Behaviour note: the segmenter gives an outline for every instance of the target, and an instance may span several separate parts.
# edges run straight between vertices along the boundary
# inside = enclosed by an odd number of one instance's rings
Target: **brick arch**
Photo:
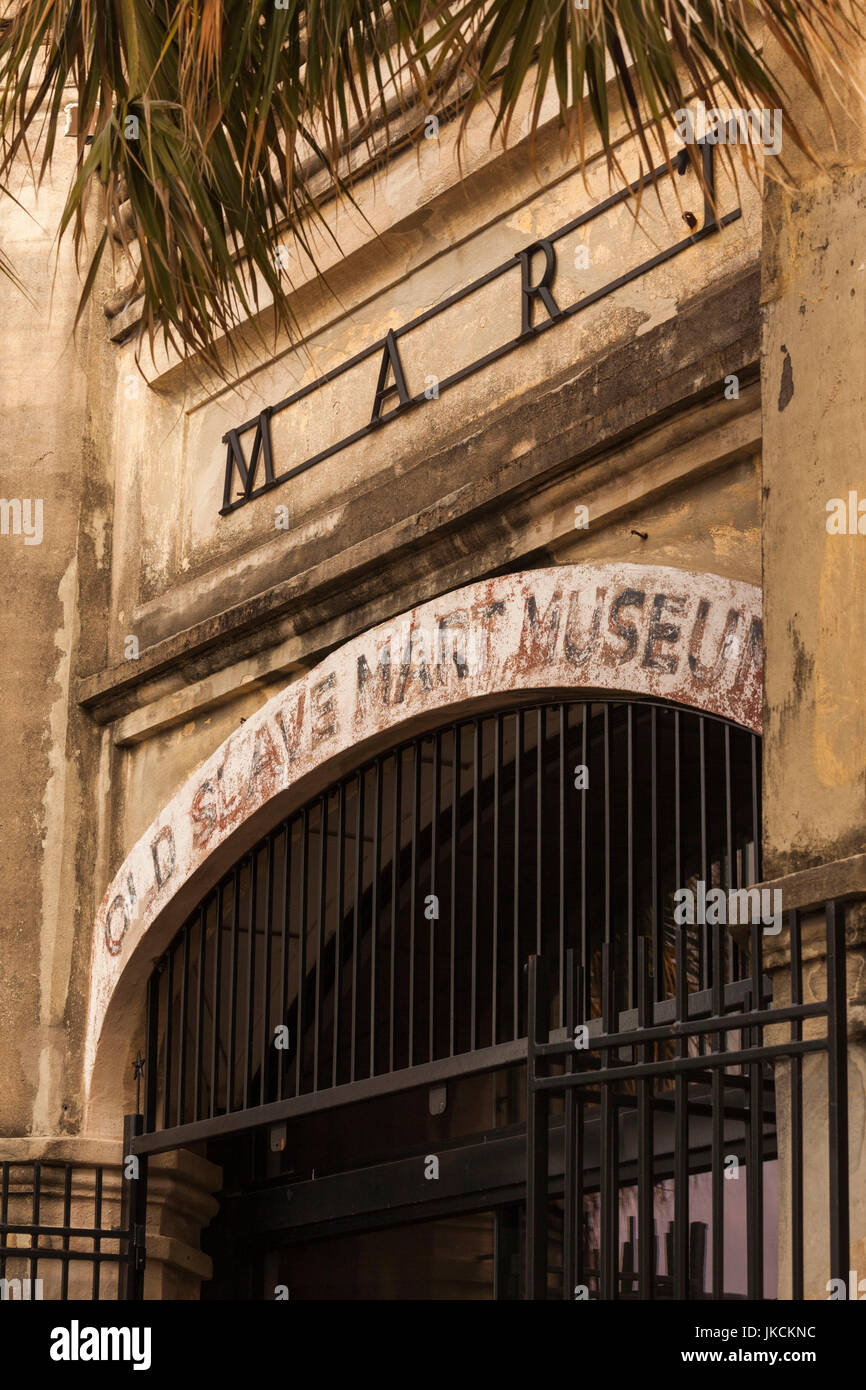
[[[91,982],[85,1060],[85,1085],[92,1111],[102,1111],[117,1086],[118,1048],[128,1051],[131,1012],[138,1019],[150,962],[164,948],[183,916],[230,865],[273,823],[364,758],[402,737],[447,719],[452,712],[468,713],[511,698],[595,691],[666,700],[725,717],[759,734],[761,727],[763,650],[760,589],[714,575],[652,565],[584,564],[529,571],[488,580],[449,593],[354,638],[271,699],[226,740],[172,798],[130,852],[101,900],[93,928]]]

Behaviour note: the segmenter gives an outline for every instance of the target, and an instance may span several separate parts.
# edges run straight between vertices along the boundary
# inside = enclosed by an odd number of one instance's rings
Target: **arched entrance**
[[[266,702],[191,775],[128,854],[106,892],[95,920],[86,1061],[89,1125],[110,1132],[121,1106],[117,1059],[146,1041],[146,1114],[129,1118],[128,1153],[147,1156],[193,1146],[219,1163],[226,1178],[219,1218],[206,1236],[216,1265],[212,1289],[253,1297],[335,1295],[334,1268],[367,1269],[367,1295],[425,1290],[394,1273],[415,1249],[431,1251],[413,1267],[431,1297],[460,1287],[504,1297],[570,1287],[578,1272],[589,1297],[634,1295],[635,1238],[612,1196],[637,1187],[641,1288],[660,1296],[705,1288],[710,1254],[714,1297],[773,1294],[772,1250],[764,1251],[763,1184],[774,1149],[771,1075],[760,1044],[768,992],[760,961],[760,927],[713,931],[707,896],[742,896],[759,877],[762,642],[760,591],[738,581],[651,565],[592,563],[500,576],[449,594],[354,638]],[[747,1160],[748,1220],[742,1219],[742,1187],[720,1197],[723,1160]],[[677,931],[670,914],[682,891],[699,904],[696,924]],[[748,1274],[723,1250],[729,1230],[748,1233]],[[642,1067],[621,1085],[609,1069],[639,1051]],[[584,1024],[588,1039],[583,1071],[567,1050]],[[749,1062],[728,1060],[752,1038]],[[719,1024],[737,1012],[751,1027]]]
[[[762,665],[761,592],[746,583],[659,566],[627,563],[564,566],[497,577],[442,596],[348,642],[269,700],[222,743],[166,804],[130,851],[107,888],[94,920],[85,1062],[88,1127],[111,1133],[121,1104],[115,1060],[140,1038],[141,1003],[152,960],[164,950],[187,915],[229,867],[278,821],[365,759],[420,731],[524,699],[570,698],[581,691],[667,701],[729,719],[758,733],[761,729]]]
[[[202,1139],[226,1175],[220,1217],[206,1239],[216,1270],[208,1293],[218,1297],[520,1297],[523,1291],[527,1154],[525,1083],[529,996],[524,966],[531,956],[546,963],[548,989],[540,1033],[552,1043],[572,1035],[576,1018],[591,1032],[634,1029],[640,1009],[661,1020],[677,1008],[706,1013],[748,994],[752,972],[750,935],[713,930],[712,920],[677,923],[678,892],[742,891],[760,878],[760,760],[758,735],[720,718],[649,700],[575,699],[511,703],[406,739],[368,759],[267,831],[202,897],[156,965],[149,984],[145,1146],[159,1149]],[[737,1162],[759,1163],[769,1202],[775,1193],[772,1087],[762,1097],[760,1140],[743,1120],[741,1076],[715,1081],[697,1070],[683,1082],[661,1077],[652,1087],[653,1144],[649,1170],[636,1174],[636,1086],[628,1083],[580,1106],[579,1259],[590,1297],[601,1294],[601,1240],[613,1247],[618,1282],[635,1256],[634,1221],[647,1184],[657,1236],[652,1273],[655,1296],[672,1296],[677,1277],[695,1297],[707,1291],[713,1232],[728,1246],[726,1294],[746,1296],[744,1185],[731,1187],[719,1221],[718,1182],[709,1176],[713,1142]],[[575,1225],[574,1190],[563,1204],[568,1103],[556,1098],[549,1111],[548,1287],[561,1297],[568,1259],[563,1222]],[[675,1270],[674,1211],[689,1211],[686,1270]],[[603,1229],[600,1200],[612,1164],[618,1216]],[[775,1284],[774,1250],[768,1242],[764,1263],[768,1290]]]

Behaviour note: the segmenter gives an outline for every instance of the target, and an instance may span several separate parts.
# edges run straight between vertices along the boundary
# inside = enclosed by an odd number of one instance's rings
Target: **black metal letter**
[[[552,320],[560,317],[561,312],[550,290],[550,285],[556,270],[556,256],[552,242],[546,239],[542,239],[517,254],[521,267],[522,324],[521,336],[533,332],[533,301],[536,297],[540,298]],[[545,269],[537,285],[531,283],[533,254],[541,249],[545,256]]]
[[[265,485],[274,482],[274,476],[270,430],[271,407],[267,407],[259,414],[249,466],[244,458],[240,437],[244,430],[231,429],[222,439],[227,446],[227,454],[223,504],[223,510],[230,508],[234,468],[236,468],[242,485],[244,501],[248,500],[253,492],[260,454],[264,451]]]
[[[386,338],[370,423],[376,424],[381,422],[381,408],[386,399],[396,392],[399,400],[399,407],[409,403],[410,399],[395,337],[393,331],[389,329]],[[389,369],[393,372],[394,384],[386,385]]]

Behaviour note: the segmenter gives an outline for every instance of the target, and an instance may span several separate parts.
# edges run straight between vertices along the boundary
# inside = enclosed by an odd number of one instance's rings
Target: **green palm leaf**
[[[508,141],[513,119],[529,96],[530,143],[552,95],[565,132],[583,162],[588,121],[594,126],[613,168],[621,111],[649,168],[666,152],[673,111],[698,98],[712,105],[721,86],[731,104],[783,110],[787,136],[809,153],[791,95],[769,66],[760,40],[769,36],[819,100],[861,35],[861,0],[843,9],[829,0],[590,0],[585,10],[568,0],[284,0],[151,0],[22,0],[0,27],[0,179],[8,182],[13,163],[39,152],[33,175],[40,180],[51,163],[63,108],[74,89],[79,107],[78,168],[71,184],[60,231],[72,228],[77,255],[87,262],[79,315],[89,302],[102,258],[115,243],[130,260],[131,294],[141,296],[140,333],[152,342],[157,334],[225,371],[220,345],[236,324],[272,298],[276,324],[291,331],[290,288],[274,259],[275,239],[287,236],[316,265],[315,227],[329,233],[328,204],[353,197],[353,183],[409,139],[421,137],[428,112],[458,114],[461,133],[482,102],[495,111],[494,134]],[[94,184],[101,194],[107,235],[91,248],[85,239],[85,202]]]

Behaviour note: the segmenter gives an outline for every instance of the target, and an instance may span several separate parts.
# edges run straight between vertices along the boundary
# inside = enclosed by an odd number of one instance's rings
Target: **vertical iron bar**
[[[434,899],[434,905],[438,907],[438,898],[436,888],[436,876],[438,852],[438,828],[441,772],[441,731],[433,739],[431,806],[430,892]],[[431,914],[429,932],[428,1005],[428,1060],[432,1061],[436,1055],[435,971],[436,955],[436,917]]]
[[[71,1226],[72,1164],[66,1162],[64,1169],[63,1218],[62,1223],[65,1229],[62,1239],[62,1249],[67,1257],[70,1249],[69,1227]],[[68,1297],[69,1271],[69,1258],[61,1258],[61,1290],[60,1297],[61,1301],[67,1301]]]
[[[565,866],[566,842],[565,828],[566,786],[566,709],[564,703],[559,703],[559,716],[558,766],[559,778],[559,820],[558,853],[559,878],[558,889],[559,925],[558,959],[559,965],[559,1023],[562,1027],[566,1022],[566,1004],[567,992],[565,976],[566,966],[566,874]],[[573,980],[569,986],[573,988]],[[571,971],[575,968],[572,964]]]
[[[291,869],[293,821],[286,821],[284,826],[285,834],[283,882],[282,939],[281,962],[280,1001],[280,1025],[288,1029],[290,946],[291,908]],[[289,1046],[278,1050],[277,1067],[277,1096],[284,1099],[284,1074],[285,1054],[290,1049],[292,1041],[290,1037],[287,1039]]]
[[[274,861],[275,855],[275,831],[267,837],[265,880],[265,940],[262,1039],[262,1061],[259,1094],[259,1105],[264,1104],[268,1095],[266,1079],[269,1068],[269,1060],[273,1054],[275,1038],[270,1028],[272,977],[273,931]]]
[[[346,828],[346,782],[340,781],[338,796],[337,859],[336,890],[336,911],[334,953],[333,1053],[332,1062],[332,1085],[338,1085],[339,1060],[342,1014],[343,922],[345,906],[345,850]]]
[[[126,1246],[125,1258],[121,1257],[119,1269],[118,1296],[123,1301],[138,1300],[143,1298],[144,1246],[146,1211],[147,1156],[137,1155],[138,1176],[125,1176],[126,1159],[134,1155],[135,1139],[142,1131],[142,1116],[138,1114],[126,1114],[123,1121],[123,1156],[124,1170],[121,1181],[121,1228],[125,1234]]]
[[[457,872],[458,850],[458,811],[460,795],[460,765],[462,736],[461,726],[455,724],[452,731],[452,788],[451,843],[450,942],[449,989],[449,1056],[455,1055],[456,1006],[456,948],[458,877]]]
[[[705,889],[709,889],[711,876],[709,858],[707,796],[705,719],[702,715],[699,720],[700,829],[701,839],[701,877],[705,885]],[[699,950],[699,970],[700,988],[709,989],[709,965],[708,932],[707,923],[702,923],[697,931]]]
[[[97,1165],[94,1174],[94,1228],[98,1230],[102,1228],[103,1186],[103,1170],[101,1165]],[[93,1243],[94,1259],[91,1297],[93,1301],[99,1300],[100,1288],[101,1260],[97,1257],[101,1252],[101,1237],[95,1236]]]
[[[536,1047],[548,1040],[547,1018],[549,1014],[545,965],[539,956],[531,956],[528,965],[527,1042],[527,1103],[526,1299],[531,1300],[545,1299],[547,1295],[548,1156],[549,1137],[548,1122],[548,1093],[537,1089],[536,1080],[541,1076],[543,1060],[537,1056]]]
[[[34,1228],[34,1232],[32,1236],[31,1253],[29,1260],[31,1287],[38,1274],[38,1265],[39,1237],[38,1228],[40,1223],[41,1187],[41,1176],[42,1166],[38,1159],[33,1166],[33,1172],[34,1182],[32,1198],[32,1214],[31,1223]]]
[[[832,899],[826,906],[828,1086],[830,1241],[830,1278],[844,1280],[847,1287],[850,1261],[848,1075],[847,980],[844,906]]]
[[[731,759],[731,726],[726,724],[724,728],[725,770],[725,816],[727,872],[726,883],[728,890],[740,887],[736,870],[736,854],[734,842],[732,770]],[[713,973],[728,954],[733,940],[729,933],[717,933],[720,941],[724,938],[725,952],[720,946],[718,951],[714,951]]]
[[[564,1190],[563,1213],[563,1299],[573,1299],[576,1280],[576,1258],[575,1241],[578,1224],[575,1207],[577,1157],[575,1119],[575,1086],[567,1086],[564,1093]],[[565,1013],[563,1021],[569,1043],[574,1044],[576,1027],[575,966],[573,950],[568,950],[560,975],[560,980],[565,986]],[[566,1074],[572,1074],[576,1069],[573,1045],[565,1065]]]
[[[609,943],[611,939],[611,863],[612,825],[611,765],[612,761],[610,709],[609,702],[605,701],[603,708],[604,778],[604,942]]]
[[[790,1127],[791,1173],[791,1269],[792,1299],[799,1301],[804,1298],[804,1196],[803,1173],[803,1110],[802,1059],[795,1055],[790,1060],[790,1105],[791,1123]],[[801,923],[799,910],[794,909],[789,915],[790,968],[791,972],[791,1005],[799,1005],[803,1002],[802,979]],[[791,1022],[791,1037],[794,1042],[802,1039],[802,1020],[796,1019]]]
[[[396,959],[397,943],[397,925],[399,910],[401,837],[402,789],[402,749],[397,749],[394,754],[393,821],[392,848],[392,883],[389,962],[389,1071],[393,1071],[395,1066]]]
[[[587,798],[585,794],[580,797],[580,874],[581,896],[580,937],[580,958],[579,962],[584,991],[584,996],[580,1004],[581,1017],[585,1022],[591,1018],[591,963],[589,957],[587,888]],[[588,718],[592,707],[585,702],[581,706],[581,764],[586,767],[588,777]]]
[[[379,904],[379,880],[381,849],[381,812],[383,781],[383,763],[381,757],[377,757],[375,766],[373,828],[371,895],[370,952],[370,1045],[369,1074],[372,1078],[376,1073],[376,994],[378,958]]]
[[[0,1244],[5,1247],[8,1243],[8,1238],[5,1227],[8,1223],[9,1215],[9,1197],[10,1161],[1,1161],[0,1166],[0,1211],[0,1224],[3,1228],[3,1238]],[[3,1251],[0,1255],[0,1277],[6,1278],[6,1269],[7,1255]]]
[[[543,818],[543,783],[544,779],[543,756],[545,711],[543,706],[539,706],[536,713],[536,895],[536,954],[541,955],[543,950],[542,929],[543,885],[542,876]]]
[[[652,926],[654,995],[656,1002],[661,999],[664,986],[663,939],[663,926],[660,909],[660,885],[659,860],[660,852],[658,818],[659,786],[658,771],[658,711],[654,704],[651,709],[651,859]]]
[[[688,1084],[686,1076],[680,1070],[675,1077],[675,1192],[673,1297],[681,1300],[690,1297],[689,1278],[688,1104]],[[678,710],[674,714],[674,819],[675,880],[679,888],[682,884],[681,776],[682,772],[681,717]],[[675,927],[676,1017],[679,1022],[688,1022],[687,934],[686,925]],[[688,1057],[688,1039],[683,1037],[679,1040],[677,1051],[680,1058]]]
[[[626,870],[627,890],[627,1006],[632,1009],[638,1006],[638,953],[637,932],[634,908],[634,724],[633,706],[629,704],[626,710],[627,801],[626,806],[627,828],[626,832],[627,848],[627,866]]]
[[[654,1153],[652,1090],[653,1080],[644,1076],[638,1082],[638,1270],[639,1297],[643,1300],[654,1299],[655,1251],[654,1246]],[[637,945],[638,990],[637,1001],[639,1030],[652,1026],[653,1009],[648,967],[647,938],[640,935]],[[652,1044],[644,1044],[640,1050],[640,1060],[645,1063],[653,1060],[654,1048]]]
[[[229,1048],[227,1062],[227,1081],[226,1112],[231,1112],[234,1107],[236,1057],[237,984],[239,949],[240,881],[240,866],[236,865],[232,872],[233,887],[232,900],[232,943],[229,1008]]]
[[[144,1118],[146,1131],[152,1134],[156,1129],[158,1072],[159,1025],[159,1003],[161,971],[158,963],[150,973],[147,989],[145,1049],[145,1103]]]
[[[419,858],[418,843],[420,820],[421,786],[421,739],[416,739],[414,743],[414,756],[411,845],[410,890],[410,928],[408,978],[408,1066],[415,1064],[415,1004],[416,982],[416,930],[419,886],[418,878]]]
[[[469,1050],[475,1051],[478,1045],[477,995],[478,991],[478,943],[479,845],[480,789],[482,770],[481,749],[482,731],[481,721],[476,718],[474,722],[472,829],[471,914],[471,953],[470,976],[471,985]]]
[[[577,1285],[586,1286],[588,1278],[586,1268],[583,1240],[584,1189],[584,1149],[585,1107],[581,1090],[573,1088],[574,1097],[576,1126],[575,1147],[575,1188],[573,1241],[576,1247],[575,1273]],[[576,1019],[578,1023],[587,1023],[588,1019],[581,1013],[581,1005],[584,998],[583,969],[579,964],[575,970],[575,979],[574,983]]]
[[[759,1061],[749,1065],[747,1187],[747,1234],[748,1248],[747,1271],[748,1296],[752,1299],[763,1299],[763,1226],[764,1214],[763,1191],[763,1064]],[[751,928],[751,1008],[759,1011],[763,1006],[762,924],[759,913],[757,921],[753,920]],[[751,1046],[761,1047],[763,1039],[763,1027],[757,1026],[749,1030]]]
[[[199,938],[198,981],[194,1057],[194,1121],[201,1119],[201,1102],[203,1079],[203,1040],[204,988],[206,965],[206,949],[207,905],[204,901],[199,910]]]
[[[503,715],[496,714],[494,724],[494,776],[493,799],[493,855],[492,914],[492,1029],[491,1036],[492,1044],[496,1045],[499,1040],[498,1030],[499,1016],[498,1004],[499,996],[498,970],[499,964],[500,916],[500,841],[502,806],[502,783],[501,774],[503,743]]]
[[[515,712],[514,789],[514,852],[513,875],[513,981],[512,996],[513,1018],[513,1036],[516,1040],[520,1035],[519,1016],[519,991],[520,949],[519,937],[520,907],[520,788],[522,753],[523,713],[520,709]]]
[[[222,990],[222,953],[224,884],[220,883],[217,888],[216,903],[213,1004],[212,1009],[211,1046],[211,1094],[209,1110],[209,1117],[213,1118],[217,1112],[219,1089],[219,1054]],[[150,1128],[146,1119],[146,1129]]]
[[[303,1074],[303,1062],[305,1019],[304,1013],[307,966],[306,954],[307,940],[307,924],[309,881],[309,808],[304,807],[301,819],[301,864],[299,928],[298,973],[296,1005],[297,1032],[296,1047],[296,1097],[301,1094]]]
[[[319,863],[318,942],[317,948],[313,1040],[313,1068],[312,1089],[315,1093],[319,1088],[319,1067],[321,1016],[321,1002],[323,967],[325,948],[325,924],[327,905],[327,852],[329,796],[325,791],[320,802],[320,835],[321,839]]]
[[[721,1068],[713,1066],[711,1074],[711,1149],[711,1219],[713,1254],[712,1259],[712,1283],[714,1299],[722,1299],[724,1292],[724,1262],[725,1200],[723,1167],[724,1125],[724,1074]],[[725,731],[726,846],[727,873],[726,886],[732,888],[733,854],[732,798],[730,728],[726,724]],[[712,989],[712,1013],[717,1019],[724,1014],[724,986],[722,938],[726,931],[717,925],[713,934]],[[723,1052],[727,1047],[727,1032],[715,1034],[712,1044],[713,1050]]]
[[[247,960],[248,965],[246,1046],[244,1070],[243,1101],[243,1108],[248,1109],[250,1102],[250,1093],[254,1060],[254,1025],[256,970],[256,954],[255,947],[258,865],[258,850],[253,848],[249,856],[250,867],[248,924],[249,934]]]
[[[182,963],[181,986],[180,1031],[178,1053],[178,1101],[177,1122],[180,1126],[185,1120],[186,1088],[186,1061],[188,1018],[188,988],[190,968],[190,924],[189,919],[184,925],[182,935]]]
[[[170,1122],[171,1061],[173,1034],[173,988],[174,952],[170,947],[167,953],[166,982],[166,1015],[164,1035],[163,1080],[163,1128],[169,1128]]]
[[[616,1103],[610,1082],[601,1083],[600,1124],[600,1181],[599,1298],[612,1301],[616,1296],[618,1253],[618,1189],[614,1127],[617,1123]],[[606,940],[602,945],[602,1032],[605,1037],[616,1028],[614,1013],[614,981],[612,959],[613,944]],[[609,1048],[602,1052],[602,1066],[607,1067],[613,1063],[614,1055]]]

